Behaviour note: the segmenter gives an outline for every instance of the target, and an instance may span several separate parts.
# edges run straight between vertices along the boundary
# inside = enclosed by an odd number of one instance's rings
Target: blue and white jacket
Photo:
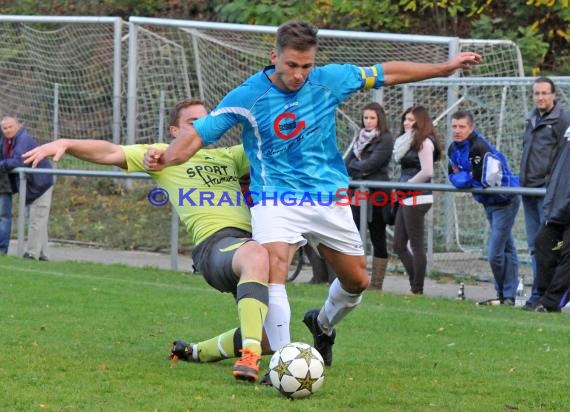
[[[487,141],[478,131],[474,130],[468,138],[461,142],[453,142],[448,149],[448,157],[449,161],[448,170],[449,179],[455,188],[473,188],[502,187],[519,187],[519,177],[512,174],[505,156]],[[499,205],[508,203],[516,194],[474,194],[474,199],[484,205]]]

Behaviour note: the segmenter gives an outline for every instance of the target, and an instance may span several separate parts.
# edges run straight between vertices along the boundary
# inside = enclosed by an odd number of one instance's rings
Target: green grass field
[[[477,307],[472,302],[367,292],[362,305],[339,326],[333,366],[327,369],[323,390],[305,400],[287,400],[272,388],[235,382],[231,376],[232,360],[209,364],[191,364],[179,362],[174,369],[167,358],[172,339],[202,340],[238,324],[232,296],[214,291],[199,277],[176,272],[111,265],[30,261],[7,257],[0,257],[0,353],[1,411],[353,411],[566,411],[570,397],[570,322],[567,314],[534,314],[507,307]],[[328,291],[325,285],[289,284],[288,289],[292,310],[291,332],[294,340],[311,343],[311,336],[301,321],[304,310],[321,305]],[[269,361],[267,356],[262,363],[265,370]]]

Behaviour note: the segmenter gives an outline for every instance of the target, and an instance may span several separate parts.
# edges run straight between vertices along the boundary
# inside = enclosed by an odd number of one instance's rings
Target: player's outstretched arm
[[[94,163],[109,165],[114,165],[123,168],[127,167],[125,156],[120,146],[107,141],[99,140],[88,140],[61,139],[39,146],[23,154],[24,159],[24,163],[36,167],[40,161],[47,157],[52,157],[54,162],[58,162],[66,152],[77,158]]]
[[[392,61],[381,64],[384,72],[385,82],[386,85],[393,85],[418,81],[436,77],[446,77],[452,75],[456,70],[461,69],[468,70],[481,62],[481,56],[473,52],[460,52],[446,62],[430,64],[431,63],[419,63],[407,61]]]

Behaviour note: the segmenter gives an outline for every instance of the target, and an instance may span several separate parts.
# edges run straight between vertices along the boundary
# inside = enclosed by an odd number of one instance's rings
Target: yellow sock
[[[262,351],[261,344],[263,329],[263,325],[268,309],[267,305],[268,301],[268,289],[267,285],[254,281],[247,281],[238,283],[237,294],[237,303],[242,339],[242,348],[248,349],[257,354],[261,355]]]
[[[213,362],[228,358],[231,358],[235,356],[234,345],[234,336],[238,328],[234,328],[206,341],[203,341],[197,344],[198,357],[200,362]]]

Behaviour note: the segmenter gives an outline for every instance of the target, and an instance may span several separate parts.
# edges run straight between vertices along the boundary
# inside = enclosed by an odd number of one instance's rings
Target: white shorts
[[[303,244],[306,239],[315,246],[322,244],[332,249],[348,255],[362,256],[364,252],[360,234],[354,222],[350,206],[342,206],[334,203],[330,205],[293,206],[279,205],[266,205],[258,204],[251,209],[252,220],[253,238],[261,244],[273,242],[284,242],[290,244]]]

